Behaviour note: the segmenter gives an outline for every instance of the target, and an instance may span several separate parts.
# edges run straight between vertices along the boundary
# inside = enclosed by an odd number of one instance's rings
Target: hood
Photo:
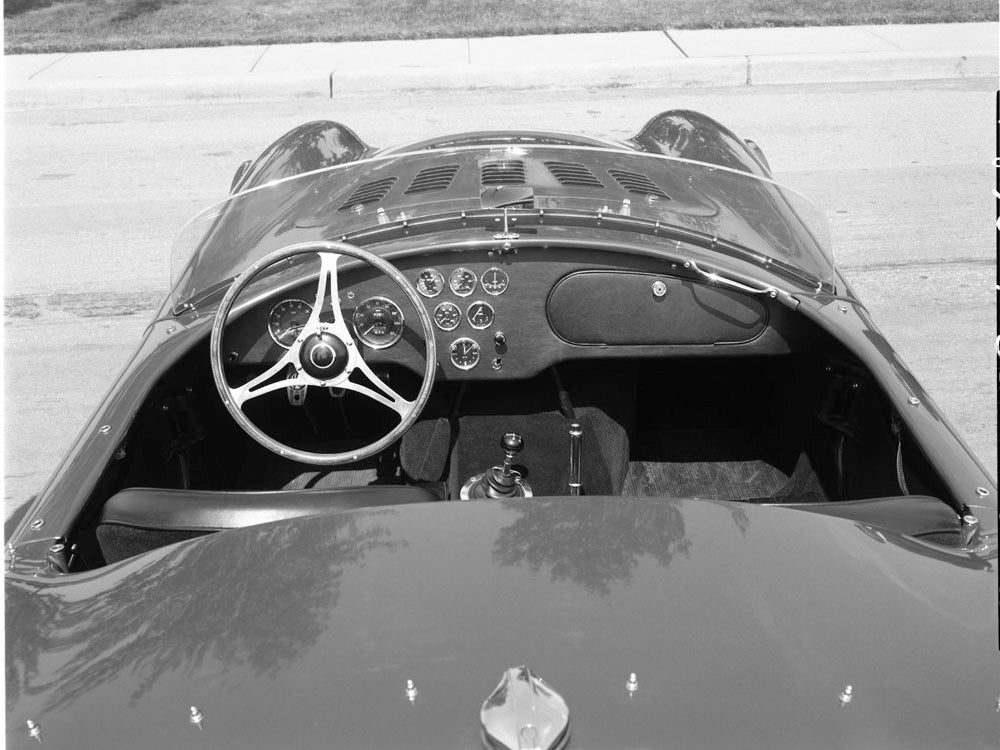
[[[1000,727],[995,561],[987,571],[928,557],[849,521],[791,510],[715,502],[595,498],[557,498],[420,505],[320,516],[226,532],[158,550],[116,566],[52,582],[7,577],[7,747],[35,747],[25,722],[37,722],[45,747],[130,747],[468,749],[481,747],[479,710],[508,669],[524,663],[563,697],[570,713],[570,748],[992,747]],[[624,688],[631,673],[636,673],[637,690]],[[852,686],[850,703],[839,700],[847,685]],[[197,707],[200,724],[190,722],[191,706]]]

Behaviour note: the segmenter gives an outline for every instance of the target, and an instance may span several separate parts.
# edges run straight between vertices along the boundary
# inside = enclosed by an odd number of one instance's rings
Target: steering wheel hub
[[[319,332],[310,335],[303,341],[300,351],[299,358],[302,369],[310,375],[321,381],[326,381],[334,379],[343,373],[348,364],[348,351],[346,346],[340,338],[328,332]]]

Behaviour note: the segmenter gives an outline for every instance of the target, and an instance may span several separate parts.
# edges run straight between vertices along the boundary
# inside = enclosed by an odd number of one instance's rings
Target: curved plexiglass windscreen
[[[488,208],[480,194],[498,185],[528,198],[511,205],[546,211],[545,227],[557,227],[559,212],[625,216],[645,226],[678,229],[711,250],[714,239],[728,244],[729,253],[762,266],[781,266],[805,289],[832,283],[834,273],[828,226],[822,210],[793,190],[748,173],[698,162],[616,149],[523,145],[511,146],[473,146],[385,155],[287,178],[233,196],[201,212],[184,227],[170,257],[173,307],[200,307],[252,262],[277,249],[298,242],[341,239],[382,226],[478,211]],[[623,229],[609,220],[601,230]],[[536,237],[543,240],[545,229],[540,226]],[[416,231],[412,239],[415,245],[422,240]]]

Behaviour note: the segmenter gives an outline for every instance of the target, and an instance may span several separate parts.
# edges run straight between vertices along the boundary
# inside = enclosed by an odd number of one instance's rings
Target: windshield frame
[[[197,308],[216,296],[242,269],[274,247],[246,247],[232,254],[231,272],[191,284],[191,279],[214,231],[232,207],[260,194],[276,193],[283,187],[300,187],[299,194],[318,193],[320,180],[337,173],[356,169],[362,177],[367,169],[388,162],[427,157],[438,159],[477,151],[484,158],[522,158],[536,151],[610,155],[659,163],[677,164],[706,180],[716,176],[769,186],[768,196],[781,196],[785,205],[770,218],[780,219],[788,231],[801,240],[807,237],[812,249],[807,256],[823,273],[814,273],[781,257],[775,244],[767,244],[771,254],[710,232],[700,232],[668,220],[668,213],[683,218],[683,214],[660,209],[666,215],[655,219],[644,206],[630,207],[627,199],[615,211],[591,195],[537,196],[533,208],[483,209],[478,196],[463,195],[425,201],[426,214],[407,204],[395,219],[390,218],[402,204],[382,203],[359,223],[355,212],[330,211],[331,218],[340,218],[345,226],[319,234],[314,239],[336,239],[368,245],[397,238],[400,232],[410,235],[438,231],[468,226],[470,220],[497,221],[499,213],[515,217],[523,228],[535,216],[538,226],[554,226],[564,220],[567,226],[587,226],[601,230],[637,232],[689,243],[759,265],[811,291],[835,293],[836,272],[825,213],[801,193],[776,181],[730,167],[666,155],[640,152],[629,149],[553,144],[484,145],[480,144],[399,152],[381,152],[369,157],[275,180],[238,192],[205,208],[185,224],[172,252],[170,301],[175,314]],[[811,212],[808,223],[798,212],[804,207]],[[730,217],[744,218],[727,204]],[[787,218],[794,217],[799,226],[792,226]],[[687,183],[694,183],[689,171]],[[591,207],[574,207],[589,203]]]

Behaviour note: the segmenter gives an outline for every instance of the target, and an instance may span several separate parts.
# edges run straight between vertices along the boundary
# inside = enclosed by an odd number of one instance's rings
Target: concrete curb
[[[921,53],[885,52],[809,55],[795,54],[663,59],[636,63],[613,61],[597,64],[556,64],[502,68],[475,65],[353,68],[323,72],[252,73],[203,76],[89,79],[15,85],[6,89],[6,108],[85,107],[160,104],[197,100],[269,100],[307,98],[334,98],[372,92],[412,92],[442,90],[536,90],[626,88],[658,88],[675,89],[817,83],[830,83],[997,77],[998,58],[995,52],[979,50],[966,54],[943,51]]]

